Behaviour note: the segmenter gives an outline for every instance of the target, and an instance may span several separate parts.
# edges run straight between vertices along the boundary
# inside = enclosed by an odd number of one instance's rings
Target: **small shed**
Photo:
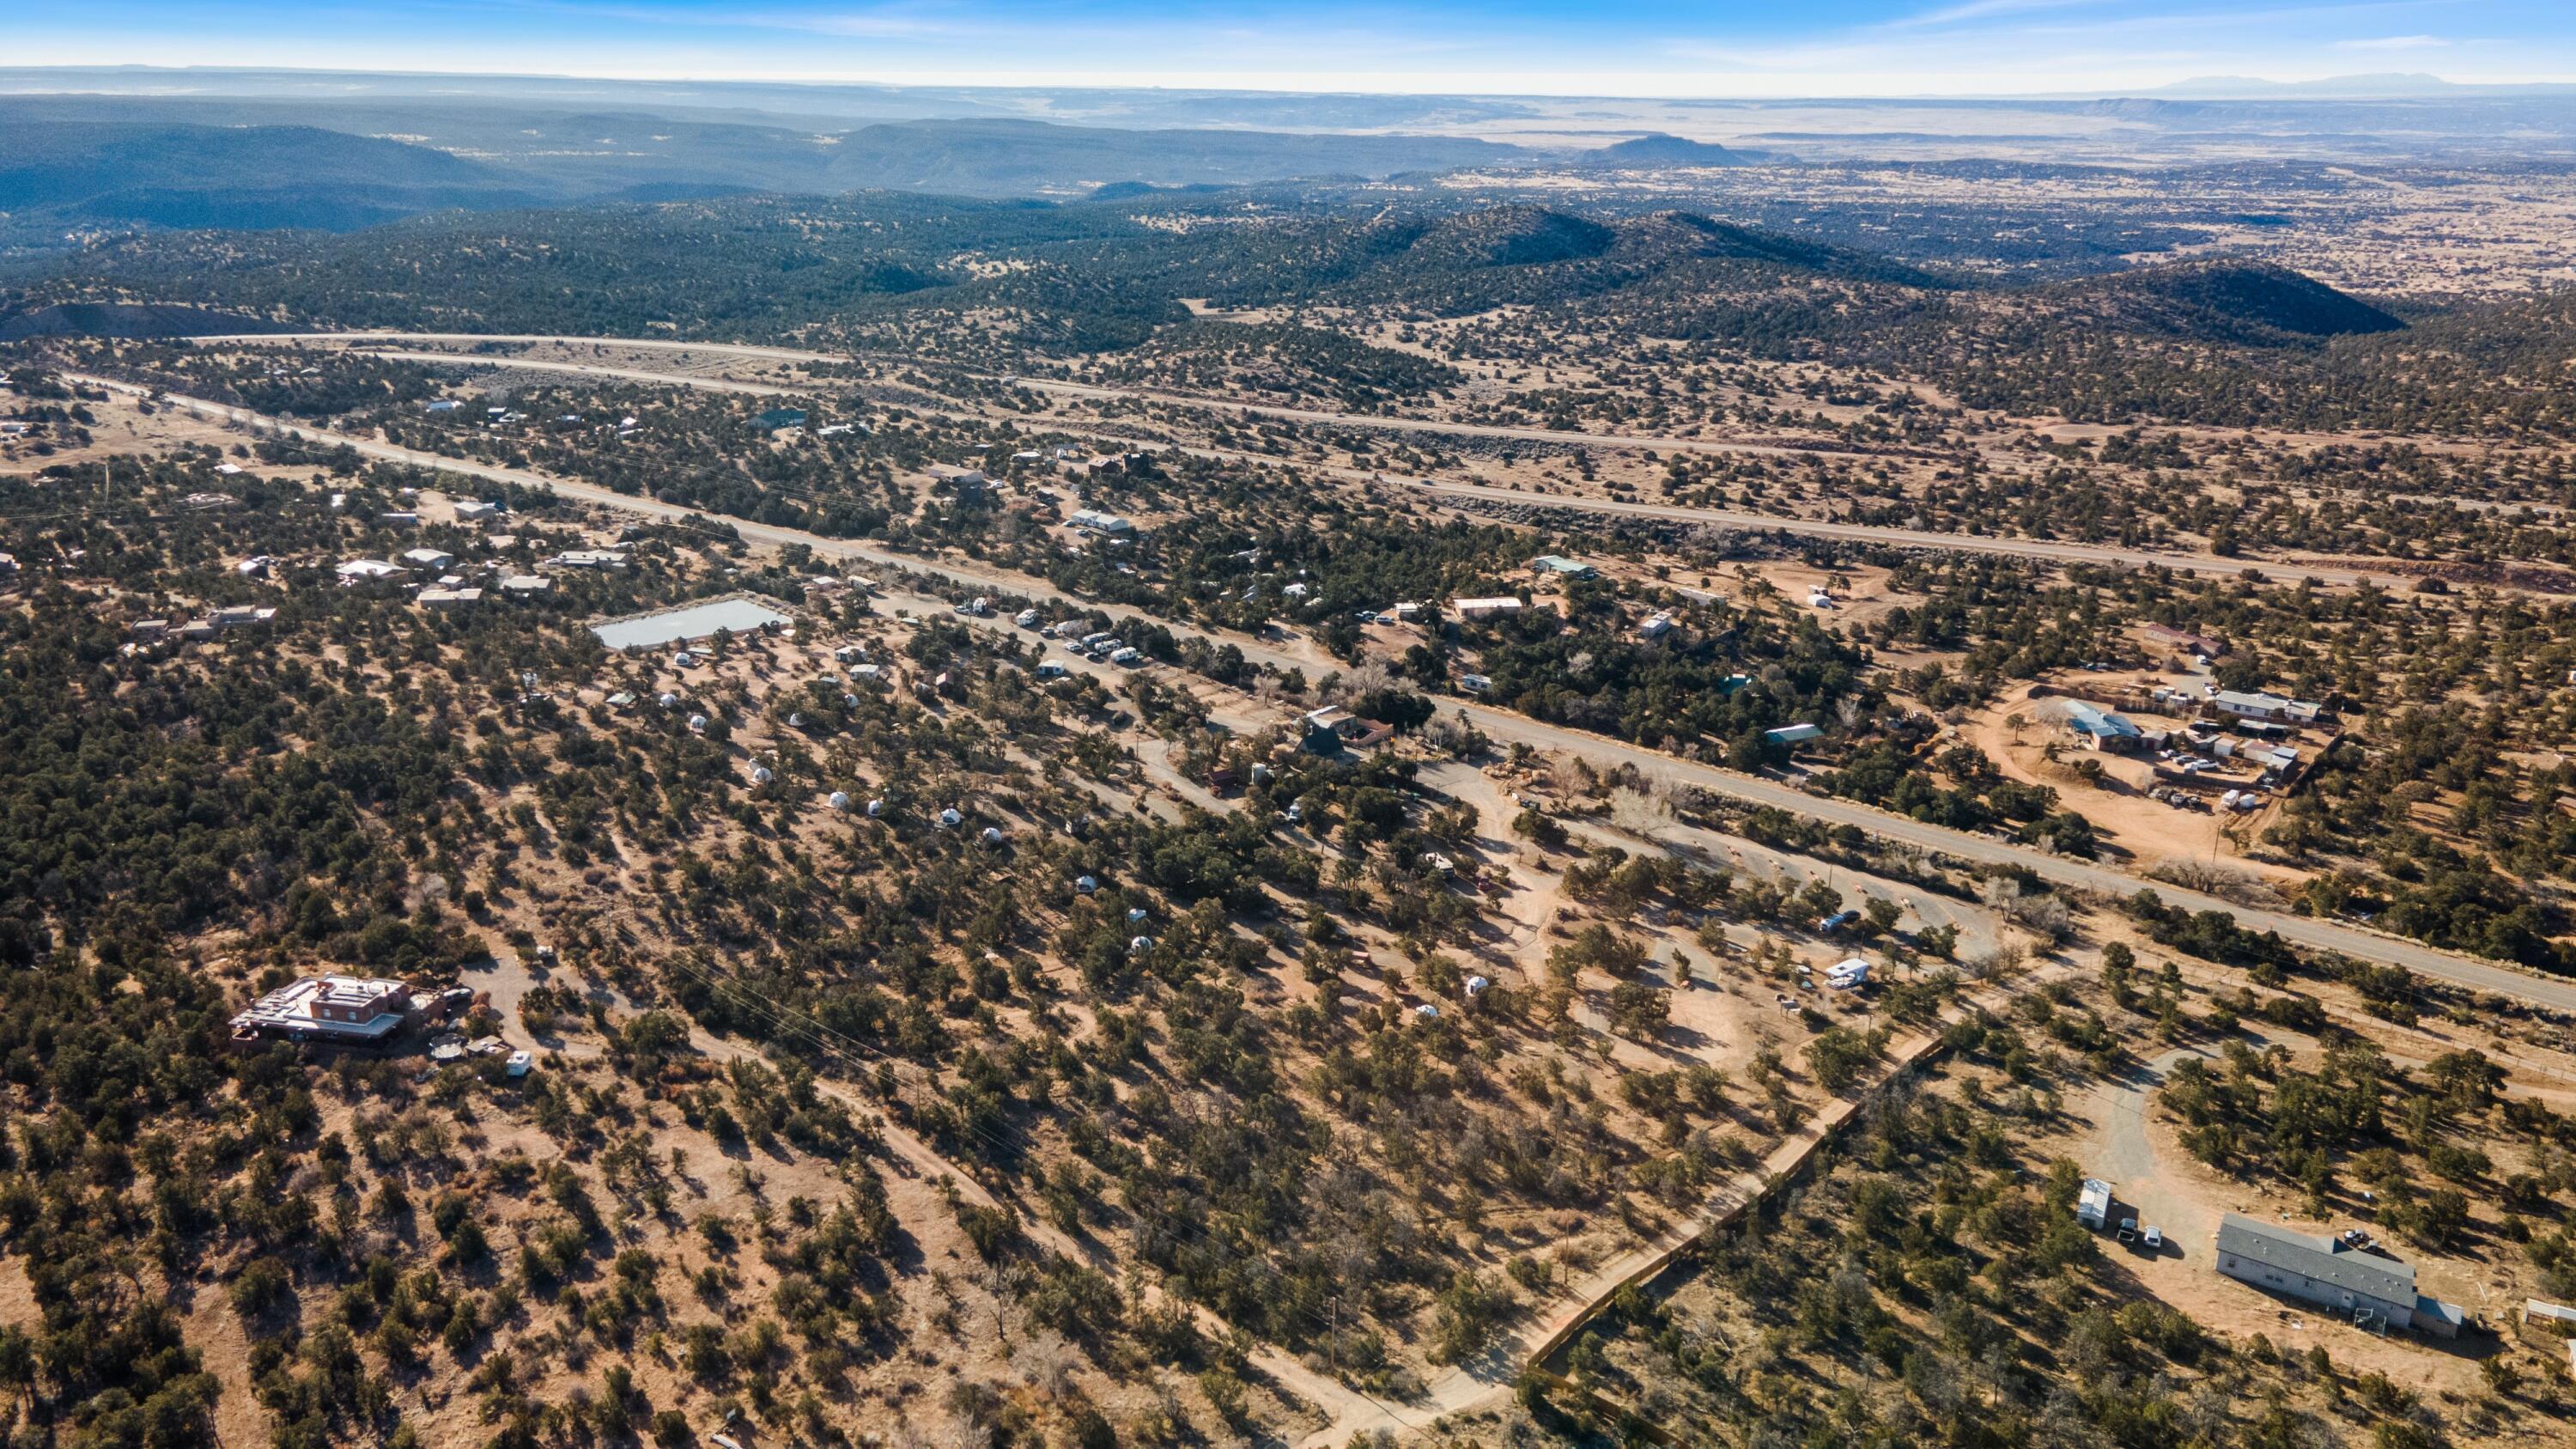
[[[2081,1185],[2076,1210],[2077,1221],[2084,1227],[2098,1231],[2106,1225],[2113,1202],[2113,1187],[2108,1181],[2088,1177]]]

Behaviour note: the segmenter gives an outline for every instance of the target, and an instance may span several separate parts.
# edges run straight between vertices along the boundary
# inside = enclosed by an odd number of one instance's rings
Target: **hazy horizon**
[[[671,82],[1192,89],[1307,93],[1511,95],[1656,99],[1999,97],[2133,92],[2218,76],[2291,85],[2359,74],[2430,74],[2463,86],[2576,82],[2576,14],[2540,0],[2344,0],[2245,7],[2195,0],[1955,0],[1831,0],[1796,8],[1647,4],[1602,17],[1556,0],[1514,0],[1498,5],[1222,7],[1148,0],[1076,8],[1027,0],[841,5],[795,0],[759,6],[698,0],[572,0],[520,5],[449,0],[355,12],[301,0],[107,0],[0,24],[10,61],[20,67],[172,66]]]
[[[967,81],[880,76],[791,76],[676,72],[660,74],[385,65],[357,66],[65,62],[0,64],[0,95],[60,93],[185,98],[213,94],[200,85],[150,85],[147,78],[270,78],[623,86],[720,87],[880,91],[930,90],[1044,92],[1087,90],[1175,94],[1211,93],[1250,96],[1353,96],[1418,98],[1756,102],[2038,101],[2168,94],[2205,99],[2376,99],[2576,89],[2576,79],[2467,80],[2429,70],[2357,70],[2297,80],[2262,74],[2199,74],[2143,86],[2078,86],[2050,90],[1784,91],[1775,94],[1703,95],[1657,92],[1510,90],[1482,88],[1411,89],[1233,84],[1158,85],[986,79]],[[94,77],[108,73],[133,75],[139,83],[107,89],[72,84],[57,89],[20,77]]]

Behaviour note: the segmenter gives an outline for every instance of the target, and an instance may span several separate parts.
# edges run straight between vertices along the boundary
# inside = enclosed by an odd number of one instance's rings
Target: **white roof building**
[[[2076,1213],[2079,1224],[2099,1231],[2105,1224],[2113,1204],[2113,1188],[2109,1182],[2095,1178],[2087,1178],[2081,1184]]]
[[[622,551],[601,549],[568,550],[544,561],[546,565],[555,567],[606,570],[624,569],[629,561]]]

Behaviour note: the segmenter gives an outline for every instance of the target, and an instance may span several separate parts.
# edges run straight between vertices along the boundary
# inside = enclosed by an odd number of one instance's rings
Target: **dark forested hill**
[[[2207,340],[2259,343],[2398,330],[2404,323],[2378,308],[2286,268],[2230,261],[2202,261],[2116,273],[2052,289],[2054,295],[2134,329]]]
[[[420,146],[302,126],[231,128],[185,124],[56,122],[15,119],[0,111],[0,211],[79,221],[141,222],[173,228],[233,227],[351,229],[434,208],[527,205],[541,196],[493,167]]]
[[[2123,424],[2164,420],[2226,426],[2501,428],[2559,437],[2576,433],[2566,294],[2459,308],[2412,323],[2290,270],[2220,259],[2133,270],[2085,282],[2015,288],[1929,274],[1884,256],[1681,211],[1617,216],[1525,205],[1351,209],[1280,190],[1145,193],[1064,205],[879,191],[832,197],[763,196],[421,217],[358,234],[195,232],[139,235],[0,273],[0,317],[81,317],[42,309],[69,303],[177,304],[310,326],[699,337],[901,349],[998,369],[1167,342],[1195,355],[1209,341],[1241,354],[1232,333],[1170,339],[1200,298],[1224,308],[1320,307],[1400,316],[1465,318],[1523,308],[1527,321],[1480,333],[1494,347],[1529,325],[1592,337],[1679,340],[1748,358],[1829,360],[1932,383],[1977,408]],[[1332,350],[1300,333],[1255,339],[1297,377]]]

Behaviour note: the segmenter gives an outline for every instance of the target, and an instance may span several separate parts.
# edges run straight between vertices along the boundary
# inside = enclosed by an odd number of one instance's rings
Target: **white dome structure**
[[[1438,1008],[1434,1005],[1426,1003],[1415,1008],[1414,1014],[1417,1018],[1425,1022],[1437,1021],[1440,1014]]]
[[[1130,907],[1127,912],[1127,920],[1131,925],[1143,922],[1148,916],[1148,911],[1142,907]]]
[[[660,707],[667,709],[674,707],[679,703],[678,695],[667,691],[660,694],[657,701]]]
[[[831,808],[837,811],[846,811],[850,804],[850,798],[846,792],[833,791],[828,799],[828,803]]]
[[[706,716],[702,714],[691,714],[687,721],[687,726],[691,731],[703,733],[707,727],[709,722]]]
[[[754,785],[768,785],[774,778],[774,772],[766,766],[758,766],[753,769],[751,776]]]
[[[694,667],[698,661],[696,656],[691,651],[683,650],[675,654],[672,661],[674,667],[684,669]]]
[[[1098,883],[1095,877],[1086,874],[1076,878],[1072,887],[1077,895],[1088,896],[1094,894],[1098,888]]]
[[[1151,937],[1141,934],[1131,938],[1130,949],[1131,954],[1142,954],[1151,949],[1154,943]]]
[[[952,807],[941,810],[937,818],[939,825],[944,828],[955,828],[963,823],[964,817],[959,811]]]
[[[885,807],[885,802],[880,798],[872,798],[867,804],[865,813],[870,818],[877,818],[881,816]]]
[[[1471,998],[1482,994],[1490,985],[1488,979],[1480,974],[1468,977],[1464,984],[1465,994]]]
[[[988,826],[981,831],[981,838],[986,845],[999,846],[1005,842],[1005,834],[997,827]]]

